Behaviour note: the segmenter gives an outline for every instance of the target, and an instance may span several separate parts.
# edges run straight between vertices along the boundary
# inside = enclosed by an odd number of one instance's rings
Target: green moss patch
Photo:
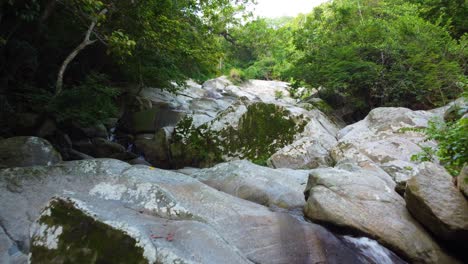
[[[51,215],[45,215],[40,218],[39,223],[51,226],[62,226],[63,232],[59,235],[58,249],[49,249],[45,247],[32,244],[31,251],[31,263],[87,263],[91,264],[96,263],[130,263],[141,264],[149,262],[143,256],[143,249],[135,245],[138,242],[120,230],[115,229],[103,223],[97,221],[74,207],[73,203],[61,200],[56,200],[51,203],[50,207]]]
[[[295,135],[302,132],[308,120],[302,115],[293,117],[289,111],[283,107],[273,104],[255,103],[247,106],[247,112],[243,114],[239,121],[238,127],[234,128],[228,124],[225,128],[220,131],[216,131],[210,130],[210,124],[206,124],[196,128],[192,124],[192,119],[188,117],[181,121],[176,128],[171,148],[172,161],[176,168],[187,166],[205,167],[210,166],[223,161],[227,157],[234,157],[251,160],[255,163],[262,165],[266,165],[266,160],[279,149],[293,142]]]

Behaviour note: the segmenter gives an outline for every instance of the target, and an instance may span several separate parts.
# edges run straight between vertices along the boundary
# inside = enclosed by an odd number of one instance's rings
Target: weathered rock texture
[[[236,159],[247,159],[259,164],[268,164],[273,167],[304,168],[313,168],[321,166],[328,166],[333,164],[329,151],[336,143],[337,126],[322,113],[312,106],[306,109],[298,106],[295,99],[291,98],[288,91],[288,84],[284,82],[252,80],[238,86],[233,85],[227,78],[222,77],[205,82],[202,86],[188,81],[186,89],[174,94],[157,89],[147,88],[143,89],[140,96],[136,97],[133,104],[128,106],[122,119],[120,129],[133,134],[136,139],[143,134],[153,134],[152,139],[134,140],[136,150],[144,156],[146,160],[157,167],[170,168],[181,168],[186,166],[207,167],[225,161]],[[162,130],[172,132],[163,134]],[[283,94],[278,98],[278,93]]]
[[[396,188],[399,193],[403,193],[405,188],[406,181],[412,176],[417,168],[417,164],[411,160],[412,156],[422,152],[422,146],[435,146],[434,142],[426,142],[425,135],[421,132],[414,131],[414,129],[427,127],[429,120],[437,117],[437,115],[424,111],[414,111],[404,108],[376,108],[370,112],[365,119],[354,124],[346,127],[338,133],[338,145],[330,152],[336,162],[345,161],[352,161],[358,164],[372,162],[378,165],[390,175],[397,184]]]
[[[16,137],[0,140],[0,168],[5,167],[19,167],[39,165],[52,165],[61,161],[62,160],[61,156],[48,141],[37,137],[29,137],[24,136],[20,137]]]
[[[305,193],[307,200],[305,211],[306,216],[315,221],[329,224],[366,235],[376,239],[400,255],[415,263],[452,263],[456,261],[446,255],[419,223],[414,220],[406,209],[404,199],[393,190],[394,184],[389,176],[375,167],[362,168],[352,164],[341,164],[337,167],[312,170],[310,175]]]
[[[413,216],[437,237],[443,240],[468,249],[468,202],[461,192],[456,188],[452,182],[452,177],[443,168],[427,162],[421,164],[418,173],[407,182],[407,190],[405,194],[406,206]]]
[[[457,182],[459,190],[468,198],[468,165],[465,165],[461,171],[460,174],[457,179]]]
[[[1,258],[9,260],[13,257],[6,252],[15,251],[11,241],[20,249],[23,256],[29,254],[34,264],[54,260],[58,262],[72,261],[80,257],[87,263],[96,263],[104,259],[114,260],[111,254],[121,257],[126,256],[137,263],[316,263],[361,263],[360,257],[335,236],[320,226],[301,221],[288,214],[271,211],[265,207],[218,191],[190,177],[177,173],[144,166],[133,166],[114,160],[84,160],[47,167],[13,168],[0,171],[0,217],[3,230],[7,230],[9,239],[4,245],[1,239],[0,248],[9,247],[9,251],[1,253]]]
[[[301,208],[306,204],[302,194],[307,182],[309,171],[305,170],[279,169],[274,169],[257,165],[245,160],[240,160],[219,164],[211,168],[190,171],[184,170],[181,172],[186,173],[200,181],[216,189],[234,196],[260,204],[267,206],[275,206],[288,209]]]

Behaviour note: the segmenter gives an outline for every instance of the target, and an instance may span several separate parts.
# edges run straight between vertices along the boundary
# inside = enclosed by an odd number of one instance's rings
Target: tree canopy
[[[59,98],[55,89],[60,86],[61,79],[59,72],[63,72],[63,82],[66,87],[78,86],[87,79],[90,74],[105,74],[110,84],[115,87],[130,86],[138,87],[151,86],[166,89],[173,88],[173,83],[181,83],[189,78],[202,79],[216,74],[216,65],[222,54],[220,36],[229,27],[239,22],[246,13],[245,8],[250,0],[134,0],[130,1],[96,0],[47,0],[13,1],[1,1],[0,22],[0,73],[2,106],[6,108],[30,108],[36,106],[44,109],[44,101],[52,102],[52,94]],[[113,96],[117,93],[113,92],[102,97]]]

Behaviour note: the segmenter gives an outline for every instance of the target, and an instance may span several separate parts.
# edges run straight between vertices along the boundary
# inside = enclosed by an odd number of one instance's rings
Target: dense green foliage
[[[119,90],[108,85],[109,83],[104,76],[90,74],[83,83],[70,89],[64,91],[50,102],[48,110],[55,115],[58,122],[75,121],[84,125],[92,125],[97,120],[104,120],[108,118],[116,116],[117,112],[117,108],[112,99],[119,95]],[[82,99],[86,97],[86,101]]]
[[[399,0],[395,1],[377,0],[341,0],[327,3],[315,8],[311,13],[293,18],[285,18],[274,20],[258,19],[231,31],[233,39],[229,50],[230,58],[225,68],[234,67],[246,78],[279,79],[293,82],[294,86],[306,86],[312,88],[320,88],[320,96],[334,107],[342,106],[344,102],[364,115],[372,108],[380,106],[403,106],[415,109],[426,109],[445,104],[450,100],[459,96],[467,87],[466,75],[467,47],[466,24],[464,16],[467,5],[461,1]]]
[[[405,106],[414,109],[426,109],[446,103],[467,89],[468,36],[465,16],[467,8],[466,0],[339,0],[326,3],[314,9],[311,13],[290,18],[243,20],[248,14],[244,8],[254,0],[149,0],[127,1],[105,0],[49,0],[11,1],[2,0],[0,5],[0,121],[17,112],[47,113],[59,120],[74,119],[83,123],[91,123],[116,113],[113,104],[118,94],[137,93],[144,85],[170,89],[190,78],[202,80],[224,72],[237,83],[253,78],[292,81],[293,87],[302,86],[311,88],[301,96],[311,96],[315,88],[319,90],[319,95],[332,107],[350,106],[361,117],[376,106]],[[103,83],[90,82],[93,72],[108,76]],[[77,56],[64,63],[75,49]],[[61,67],[64,71],[63,78],[58,74]],[[64,85],[62,90],[59,84],[62,78]],[[84,38],[89,30],[89,39]]]
[[[284,72],[292,66],[290,60],[295,51],[292,41],[292,28],[291,23],[293,19],[286,17],[276,19],[258,19],[241,26],[231,29],[230,36],[230,42],[225,43],[226,54],[227,58],[224,67],[228,70],[233,67],[240,69],[240,75],[245,79],[281,79]]]
[[[466,19],[468,12],[468,3],[464,0],[409,0],[413,3],[419,4],[419,8],[423,17],[428,20],[436,24],[439,24],[449,29],[450,33],[456,38],[460,38],[464,33],[468,32],[468,20]]]
[[[304,53],[295,64],[295,68],[291,72],[291,76],[315,87],[323,86],[324,97],[342,95],[348,103],[367,111],[378,106],[404,106],[414,108],[428,108],[447,103],[447,98],[455,98],[461,93],[464,85],[463,70],[458,60],[460,54],[457,42],[451,38],[446,30],[419,17],[416,8],[412,5],[395,1],[337,1],[317,8],[307,18],[303,25],[295,34],[295,45]]]
[[[429,127],[423,130],[427,136],[427,140],[435,140],[438,144],[436,148],[427,147],[423,147],[423,151],[412,157],[412,160],[419,161],[433,161],[437,158],[452,176],[458,176],[465,163],[468,163],[468,118],[462,118],[456,121],[446,123],[433,121],[429,123]]]
[[[180,84],[188,78],[201,79],[217,74],[216,66],[222,55],[221,36],[228,26],[234,25],[250,0],[144,0],[134,1],[98,0],[31,0],[29,1],[0,1],[0,108],[5,109],[2,115],[26,111],[43,112],[52,109],[52,115],[64,111],[56,118],[66,119],[63,115],[75,118],[85,117],[81,121],[88,122],[91,117],[101,118],[107,115],[101,115],[95,111],[111,113],[107,110],[85,107],[87,100],[109,101],[114,99],[116,93],[102,90],[96,91],[84,87],[87,76],[94,72],[107,75],[111,85],[120,89],[135,87],[135,91],[144,86],[152,86],[168,89],[173,88],[173,82]],[[63,64],[65,69],[63,77],[64,89],[58,89],[59,77],[58,73]],[[56,109],[68,106],[63,100],[74,100],[68,107],[78,107],[74,109]],[[63,62],[75,51],[77,56],[72,58],[67,65]],[[57,94],[44,104],[44,94],[48,95]],[[92,99],[88,97],[100,93],[99,99]],[[79,111],[88,111],[79,115],[73,114]],[[84,38],[89,30],[89,39]],[[106,102],[103,107],[109,108]]]

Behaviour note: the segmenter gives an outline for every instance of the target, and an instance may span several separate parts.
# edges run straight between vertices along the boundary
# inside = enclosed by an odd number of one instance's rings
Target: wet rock
[[[359,256],[352,251],[338,238],[320,226],[301,221],[285,213],[273,212],[262,206],[218,191],[182,174],[141,166],[133,166],[114,160],[87,160],[62,163],[58,166],[46,167],[16,168],[0,171],[0,212],[3,226],[17,243],[33,246],[22,248],[22,255],[31,254],[31,259],[41,260],[46,255],[48,259],[72,258],[79,253],[87,257],[94,252],[106,252],[95,257],[104,257],[108,254],[130,254],[138,259],[142,256],[150,262],[168,263],[177,262],[221,263],[361,263]],[[107,246],[94,247],[96,239],[108,241],[112,251],[105,250]],[[114,243],[124,247],[116,253]],[[41,210],[49,200],[48,206]]]
[[[414,220],[406,209],[404,200],[394,190],[390,176],[383,174],[376,168],[364,168],[351,164],[340,164],[335,168],[316,169],[311,171],[305,193],[307,201],[304,211],[307,217],[315,221],[328,224],[372,237],[391,249],[398,254],[415,263],[455,263],[455,260],[447,256],[421,225]]]
[[[115,142],[102,138],[95,138],[91,139],[84,139],[77,141],[73,141],[73,148],[78,151],[90,156],[98,158],[115,158],[120,157],[126,153],[125,147]]]
[[[79,140],[72,141],[72,148],[87,155],[93,156],[95,151],[95,147],[91,140],[87,138]]]
[[[169,149],[169,140],[171,136],[172,128],[164,128],[160,129],[155,133],[153,138],[147,138],[141,137],[136,139],[135,142],[136,151],[144,156],[145,160],[154,166],[160,168],[171,168],[171,159]]]
[[[36,137],[14,137],[6,139],[0,140],[0,167],[20,167],[40,165],[52,165],[62,161],[61,156],[47,140]]]
[[[107,129],[102,123],[97,123],[97,124],[90,126],[84,126],[77,124],[75,124],[77,127],[79,129],[83,132],[86,137],[91,138],[108,138],[108,134]]]
[[[95,158],[91,156],[86,154],[73,149],[69,149],[71,150],[68,150],[69,159],[72,160],[82,160],[89,159],[93,159]]]
[[[134,165],[140,165],[153,166],[148,162],[142,157],[137,157],[137,158],[127,161],[129,164]]]
[[[93,153],[94,155],[93,156],[97,158],[104,158],[111,157],[115,158],[116,156],[117,155],[122,154],[126,152],[125,148],[121,145],[117,143],[109,141],[109,140],[101,138],[95,138],[91,140],[94,147]]]
[[[428,162],[420,164],[418,173],[407,182],[407,189],[405,195],[406,206],[412,215],[422,224],[426,227],[437,237],[458,246],[468,248],[468,208],[468,202],[459,190],[453,185],[452,178],[443,168]]]

